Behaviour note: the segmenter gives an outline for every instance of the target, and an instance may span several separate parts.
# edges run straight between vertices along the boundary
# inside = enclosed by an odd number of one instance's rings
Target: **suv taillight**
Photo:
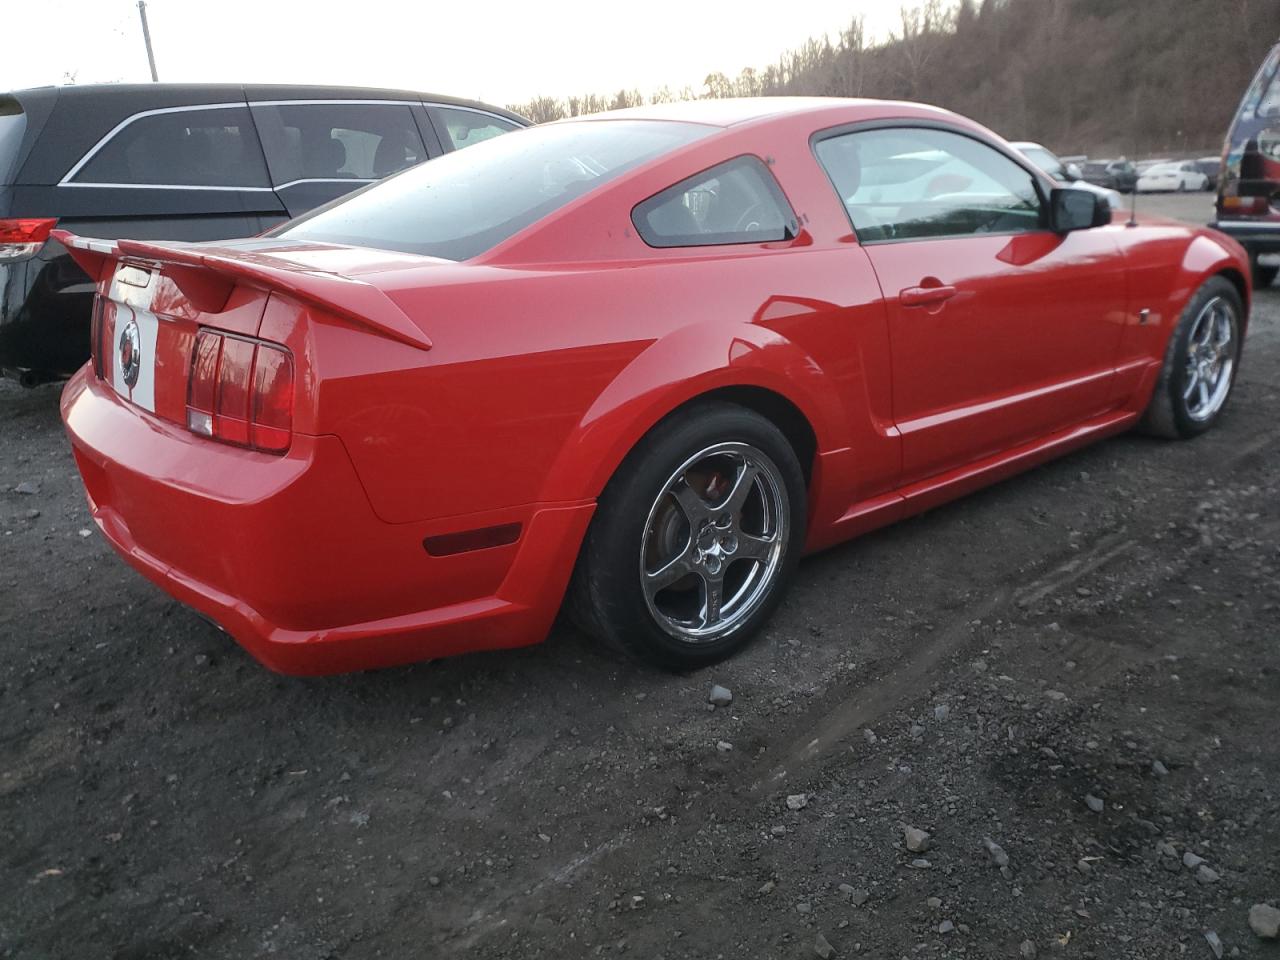
[[[1265,196],[1224,196],[1221,200],[1222,211],[1243,215],[1266,215],[1269,210],[1269,199]]]
[[[193,347],[188,387],[187,426],[195,434],[270,453],[284,453],[291,443],[294,381],[292,356],[279,345],[202,328]]]
[[[20,219],[0,219],[0,262],[11,262],[26,259],[36,254],[46,242],[57,223],[57,219],[43,218],[24,218]]]

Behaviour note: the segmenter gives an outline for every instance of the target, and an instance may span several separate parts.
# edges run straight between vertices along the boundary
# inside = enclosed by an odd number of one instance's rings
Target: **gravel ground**
[[[648,958],[931,957],[1280,957],[1280,947],[1249,930],[1250,908],[1280,899],[1280,741],[1277,735],[1280,536],[1280,289],[1259,294],[1238,390],[1219,430],[1188,444],[1123,436],[807,561],[766,635],[734,661],[690,677],[664,676],[609,657],[565,629],[541,647],[340,678],[301,680],[275,676],[118,561],[91,525],[57,418],[57,388],[0,389],[0,957],[570,957],[625,953]],[[733,692],[728,706],[708,703],[713,683]]]

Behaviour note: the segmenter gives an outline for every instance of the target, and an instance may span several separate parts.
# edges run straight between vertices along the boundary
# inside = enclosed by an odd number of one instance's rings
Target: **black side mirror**
[[[1063,234],[1072,231],[1106,225],[1111,222],[1112,211],[1105,197],[1086,190],[1068,187],[1052,189],[1050,199],[1050,228],[1053,232]]]

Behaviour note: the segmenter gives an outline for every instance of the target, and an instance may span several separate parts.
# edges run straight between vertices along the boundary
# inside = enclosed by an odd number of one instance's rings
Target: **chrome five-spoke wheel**
[[[653,664],[672,670],[696,669],[723,660],[755,636],[776,607],[797,564],[807,528],[806,478],[794,443],[777,424],[756,411],[731,402],[709,399],[689,405],[658,424],[637,444],[601,494],[576,569],[568,610],[581,629]]]
[[[1206,422],[1221,409],[1230,391],[1236,355],[1237,322],[1234,311],[1223,297],[1213,297],[1202,307],[1192,325],[1187,348],[1182,395],[1187,416],[1195,422]]]
[[[762,451],[746,443],[727,442],[710,445],[691,456],[669,477],[648,513],[641,544],[640,573],[647,608],[663,630],[681,642],[697,644],[717,640],[736,630],[752,613],[768,593],[780,571],[789,531],[786,488],[778,466]]]

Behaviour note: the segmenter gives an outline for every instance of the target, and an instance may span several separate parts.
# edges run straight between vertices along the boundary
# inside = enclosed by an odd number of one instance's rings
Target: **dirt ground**
[[[807,561],[767,634],[734,661],[692,676],[665,676],[610,657],[566,629],[536,648],[332,679],[278,677],[119,562],[91,525],[57,416],[57,388],[0,388],[0,956],[28,958],[251,958],[496,957],[795,958],[819,956],[946,957],[1213,958],[1215,943],[1227,956],[1280,957],[1248,928],[1249,907],[1280,898],[1280,419],[1280,288],[1258,295],[1239,385],[1219,430],[1188,444],[1125,435]],[[733,690],[728,708],[707,703],[713,682]]]

